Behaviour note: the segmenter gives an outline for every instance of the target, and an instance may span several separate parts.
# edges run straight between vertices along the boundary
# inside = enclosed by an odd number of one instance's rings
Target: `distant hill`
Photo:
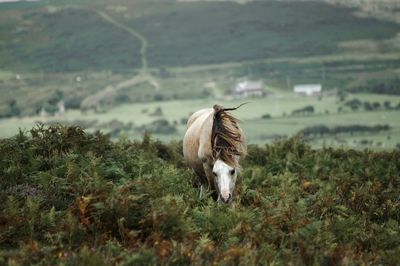
[[[362,18],[354,16],[354,10],[321,2],[280,2],[268,1],[239,4],[232,2],[195,2],[185,3],[169,1],[162,2],[134,1],[120,0],[110,4],[105,2],[65,1],[58,2],[57,7],[47,7],[45,2],[4,4],[0,8],[0,68],[12,70],[58,72],[69,72],[87,70],[113,70],[136,69],[141,66],[141,41],[120,28],[116,27],[99,15],[95,10],[101,10],[120,23],[141,33],[148,43],[146,54],[150,67],[169,67],[210,64],[285,57],[303,57],[334,54],[340,51],[337,44],[345,41],[369,39],[380,40],[393,37],[400,31],[400,25],[371,18]]]

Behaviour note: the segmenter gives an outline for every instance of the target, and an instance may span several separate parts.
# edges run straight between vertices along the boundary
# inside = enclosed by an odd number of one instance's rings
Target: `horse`
[[[219,105],[214,105],[213,108],[202,109],[192,114],[188,120],[186,132],[183,141],[183,155],[188,166],[193,169],[200,178],[200,198],[204,187],[211,192],[212,197],[219,202],[227,203],[231,202],[234,196],[235,185],[238,173],[241,169],[240,164],[245,157],[247,152],[247,147],[244,133],[239,125],[239,120],[226,111],[237,110],[243,104],[235,108],[225,108]]]

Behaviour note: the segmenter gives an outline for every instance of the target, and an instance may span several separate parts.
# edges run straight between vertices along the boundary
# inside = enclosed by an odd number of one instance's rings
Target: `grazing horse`
[[[231,201],[234,195],[235,184],[240,167],[239,163],[243,160],[247,152],[247,148],[244,134],[239,125],[239,120],[233,117],[228,111],[235,110],[244,104],[234,108],[225,108],[216,104],[212,108],[200,110],[191,115],[187,123],[187,130],[183,142],[183,153],[188,166],[194,170],[200,178],[201,194],[204,185],[211,192],[214,199],[227,203]]]

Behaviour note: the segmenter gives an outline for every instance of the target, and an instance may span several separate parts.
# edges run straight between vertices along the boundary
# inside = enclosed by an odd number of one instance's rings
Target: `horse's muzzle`
[[[231,201],[232,197],[231,193],[229,193],[225,198],[224,196],[220,194],[220,197],[219,197],[222,202],[225,203],[229,203]]]

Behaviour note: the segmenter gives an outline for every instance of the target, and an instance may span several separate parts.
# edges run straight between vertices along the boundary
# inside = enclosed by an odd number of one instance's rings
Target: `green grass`
[[[373,126],[379,124],[388,124],[392,125],[398,143],[400,143],[399,135],[400,125],[398,118],[400,111],[378,111],[376,112],[356,112],[324,115],[326,114],[318,115],[313,115],[301,117],[291,117],[272,119],[259,119],[246,122],[247,130],[253,138],[262,137],[264,135],[269,136],[276,134],[277,135],[285,135],[290,136],[297,133],[302,129],[310,126],[323,124],[328,126],[349,125],[357,124]],[[258,142],[264,141],[262,138]],[[384,133],[383,134],[388,135],[388,133]]]

